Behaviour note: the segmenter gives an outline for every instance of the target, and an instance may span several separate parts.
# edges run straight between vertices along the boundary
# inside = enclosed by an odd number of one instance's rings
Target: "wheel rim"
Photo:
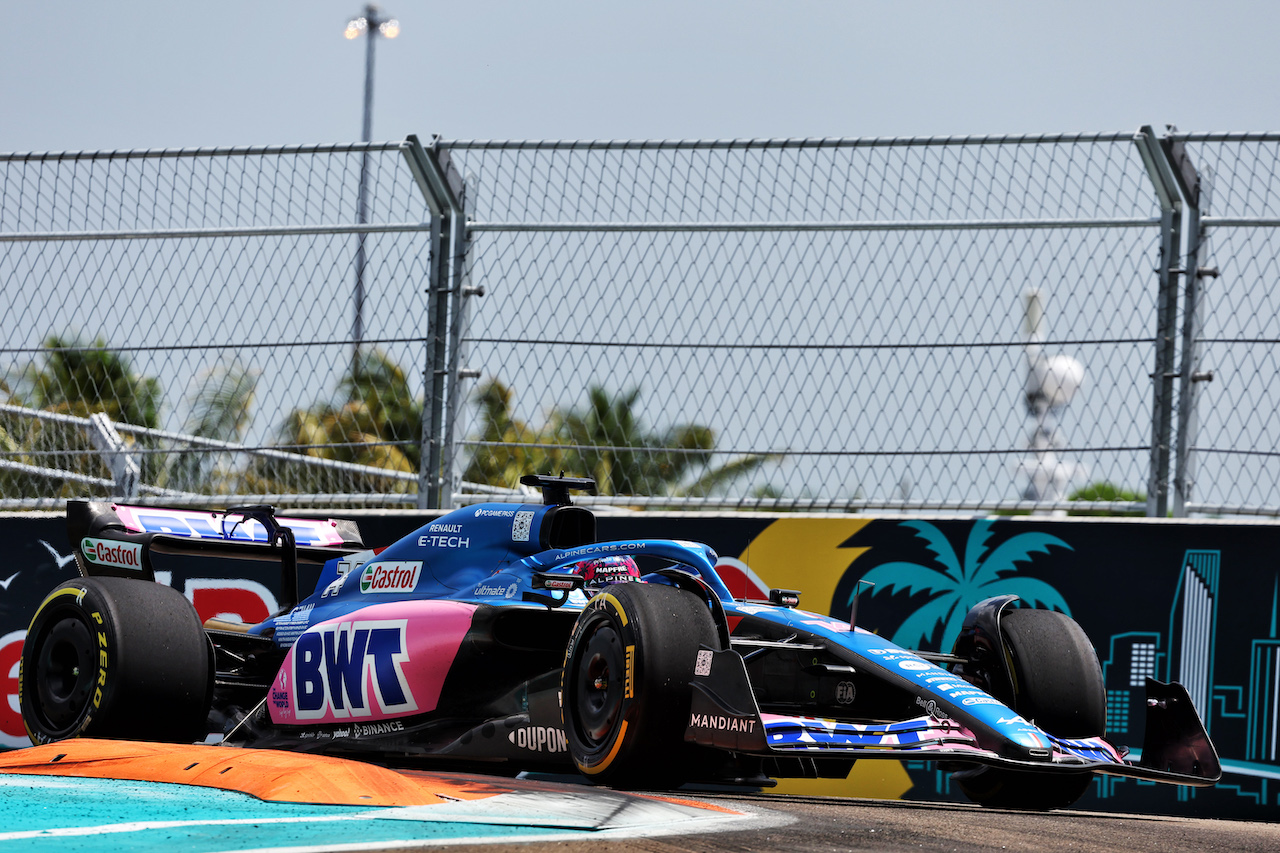
[[[47,724],[51,734],[61,734],[78,722],[92,697],[97,674],[96,650],[94,634],[81,618],[73,616],[56,620],[37,647],[36,672],[37,711]]]
[[[577,727],[584,741],[593,748],[607,742],[617,726],[623,707],[625,680],[625,657],[622,643],[616,632],[609,625],[602,625],[592,633],[580,655],[575,677],[577,689],[576,694]]]

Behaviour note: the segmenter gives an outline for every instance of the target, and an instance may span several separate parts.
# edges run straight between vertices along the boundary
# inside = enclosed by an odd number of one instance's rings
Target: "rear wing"
[[[276,517],[272,506],[231,507],[224,511],[199,511],[173,508],[72,500],[67,505],[68,532],[81,576],[115,576],[155,581],[151,552],[277,561],[281,563],[281,592],[286,609],[300,601],[297,568],[299,561],[322,565],[332,558],[345,556],[365,548],[358,526],[351,520]]]

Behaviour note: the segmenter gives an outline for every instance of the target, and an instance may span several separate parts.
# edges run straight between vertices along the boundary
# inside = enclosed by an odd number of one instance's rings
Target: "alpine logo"
[[[292,651],[293,668],[292,677],[297,719],[320,719],[329,714],[338,718],[399,714],[417,711],[417,706],[402,669],[408,661],[406,637],[407,620],[360,620],[316,627],[299,637]]]
[[[84,538],[81,543],[81,549],[86,559],[92,563],[136,570],[142,570],[142,544],[92,538]]]
[[[376,562],[368,564],[364,569],[360,578],[360,590],[362,594],[375,593],[393,593],[412,592],[416,587],[421,573],[422,561],[404,562]]]

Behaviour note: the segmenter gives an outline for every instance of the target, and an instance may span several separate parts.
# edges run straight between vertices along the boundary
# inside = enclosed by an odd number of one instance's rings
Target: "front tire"
[[[20,707],[28,735],[36,745],[79,736],[188,743],[204,738],[213,682],[209,642],[192,605],[174,589],[149,581],[112,577],[97,577],[69,581],[54,589],[38,607],[24,643],[19,673]]]
[[[1087,636],[1075,621],[1060,612],[1019,608],[1003,613],[999,623],[1014,690],[1011,696],[1006,688],[994,694],[1005,704],[1049,734],[1065,738],[1088,738],[1106,735],[1106,701],[1105,686],[1097,656]],[[967,797],[985,807],[1030,810],[1045,810],[1070,806],[1085,793],[1094,776],[1090,773],[1040,773],[989,767],[955,773],[953,778]]]
[[[718,635],[707,605],[692,594],[664,584],[634,583],[614,584],[593,598],[576,623],[569,643],[562,680],[562,714],[569,751],[579,771],[593,782],[621,787],[676,787],[696,772],[701,749],[684,741],[690,711],[693,673],[698,650],[703,646],[719,649]]]

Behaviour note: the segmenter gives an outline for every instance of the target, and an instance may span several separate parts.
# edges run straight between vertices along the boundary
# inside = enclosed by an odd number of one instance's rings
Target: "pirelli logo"
[[[634,649],[634,645],[627,645],[625,651],[625,698],[629,699],[634,698],[634,682],[635,678]]]

